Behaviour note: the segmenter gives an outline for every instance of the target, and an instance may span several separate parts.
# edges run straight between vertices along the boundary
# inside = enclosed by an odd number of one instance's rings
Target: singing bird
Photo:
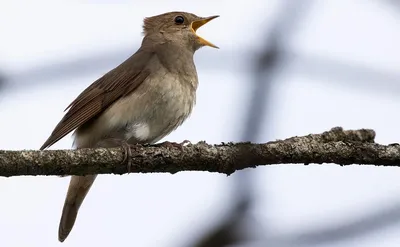
[[[155,143],[173,131],[185,121],[191,112],[196,100],[196,92],[198,85],[198,77],[193,58],[195,51],[204,46],[219,48],[197,35],[196,30],[218,16],[200,17],[191,13],[181,12],[170,12],[144,19],[143,30],[144,36],[141,46],[132,56],[97,80],[84,90],[65,110],[68,110],[41,148],[42,150],[51,146],[73,130],[74,146],[78,148],[111,147],[124,147],[127,154],[130,149],[125,145]],[[95,180],[97,175],[72,176],[69,185],[59,225],[58,239],[61,243],[67,238],[74,225],[80,206]]]

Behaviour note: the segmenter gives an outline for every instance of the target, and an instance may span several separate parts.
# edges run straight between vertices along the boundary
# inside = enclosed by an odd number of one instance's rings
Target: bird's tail
[[[73,227],[80,207],[83,201],[95,180],[97,175],[90,175],[86,176],[72,176],[71,179],[63,209],[61,218],[59,226],[59,232],[58,236],[60,242],[62,242],[67,238]]]

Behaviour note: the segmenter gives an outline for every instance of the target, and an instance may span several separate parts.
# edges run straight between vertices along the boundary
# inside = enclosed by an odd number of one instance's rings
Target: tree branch
[[[222,173],[229,175],[238,170],[257,167],[263,165],[295,163],[300,164],[321,163],[333,163],[341,165],[360,164],[368,165],[399,166],[400,162],[400,144],[381,145],[374,143],[375,132],[369,129],[351,130],[346,131],[339,127],[335,127],[329,131],[319,134],[313,134],[274,141],[262,144],[244,143],[223,143],[219,145],[210,145],[204,142],[193,144],[184,145],[180,148],[173,148],[157,145],[135,145],[131,146],[132,154],[132,163],[131,172],[138,173],[164,172],[173,173],[181,171],[204,171]],[[5,177],[27,175],[76,175],[99,174],[122,174],[127,173],[127,166],[123,163],[124,151],[120,148],[97,148],[95,149],[63,150],[29,151],[0,151],[0,175]]]

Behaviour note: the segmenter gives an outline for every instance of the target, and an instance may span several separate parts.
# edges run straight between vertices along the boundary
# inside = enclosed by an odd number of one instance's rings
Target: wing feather
[[[50,136],[45,142],[40,149],[41,150],[51,146],[73,130],[81,126],[91,119],[95,118],[99,114],[108,108],[113,103],[117,100],[130,94],[149,76],[150,72],[146,67],[147,62],[149,61],[153,54],[152,53],[139,50],[139,51],[129,58],[123,63],[94,82],[87,88],[66,108],[67,112],[65,115],[55,128]]]

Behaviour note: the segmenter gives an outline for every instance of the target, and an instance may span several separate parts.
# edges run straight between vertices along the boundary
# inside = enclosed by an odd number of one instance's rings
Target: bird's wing
[[[109,72],[94,82],[79,95],[65,110],[69,109],[65,115],[55,128],[50,136],[45,142],[39,150],[42,150],[52,145],[69,133],[82,125],[102,112],[118,99],[128,95],[134,90],[149,76],[150,72],[146,67],[146,65],[151,58],[153,54],[150,52],[139,50],[119,66]]]

